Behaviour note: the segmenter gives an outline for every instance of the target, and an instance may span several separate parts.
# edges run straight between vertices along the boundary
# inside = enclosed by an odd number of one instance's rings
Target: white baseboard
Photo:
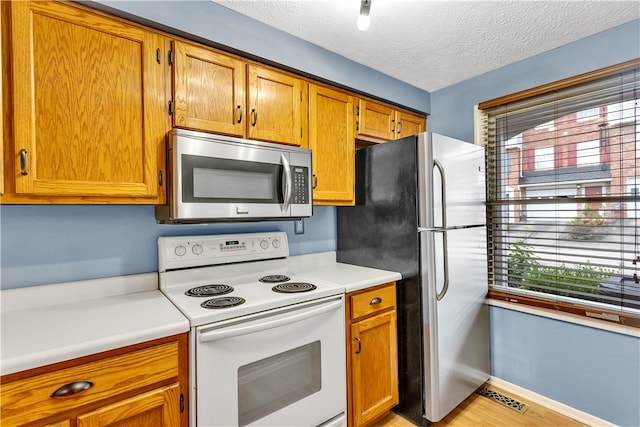
[[[510,392],[522,398],[542,406],[580,422],[595,427],[614,427],[615,424],[551,399],[544,396],[498,378],[491,376],[488,383],[507,392]]]

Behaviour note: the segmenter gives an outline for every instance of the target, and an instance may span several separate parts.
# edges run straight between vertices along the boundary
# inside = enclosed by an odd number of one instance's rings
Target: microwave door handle
[[[281,157],[281,161],[283,168],[283,203],[282,212],[286,214],[289,209],[290,202],[291,200],[292,194],[291,190],[292,184],[291,172],[289,163],[284,154]]]

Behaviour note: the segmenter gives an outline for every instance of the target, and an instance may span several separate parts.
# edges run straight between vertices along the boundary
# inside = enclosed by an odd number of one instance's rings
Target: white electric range
[[[345,387],[344,288],[289,272],[286,265],[289,252],[286,232],[168,237],[159,237],[159,288],[189,320],[191,328],[189,344],[190,422],[191,426],[277,426],[332,426],[345,425],[346,394]]]

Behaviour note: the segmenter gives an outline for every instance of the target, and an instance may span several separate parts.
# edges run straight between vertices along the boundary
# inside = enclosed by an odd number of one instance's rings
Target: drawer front
[[[0,418],[3,426],[13,426],[35,421],[113,396],[134,390],[170,378],[178,378],[178,342],[172,342],[120,355],[15,381],[2,385]],[[88,381],[94,384],[84,391],[62,397],[50,397],[59,387],[79,381]]]
[[[396,299],[395,285],[394,284],[350,296],[351,308],[351,318],[352,320],[388,309],[395,307]]]

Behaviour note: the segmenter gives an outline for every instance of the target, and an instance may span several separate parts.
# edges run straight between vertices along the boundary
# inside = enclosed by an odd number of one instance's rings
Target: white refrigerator
[[[404,276],[397,286],[398,342],[400,404],[393,410],[418,424],[439,421],[479,387],[489,378],[489,314],[485,299],[487,292],[485,172],[484,148],[429,132],[358,150],[356,154],[356,206],[337,208],[337,257],[340,262],[398,271]]]

